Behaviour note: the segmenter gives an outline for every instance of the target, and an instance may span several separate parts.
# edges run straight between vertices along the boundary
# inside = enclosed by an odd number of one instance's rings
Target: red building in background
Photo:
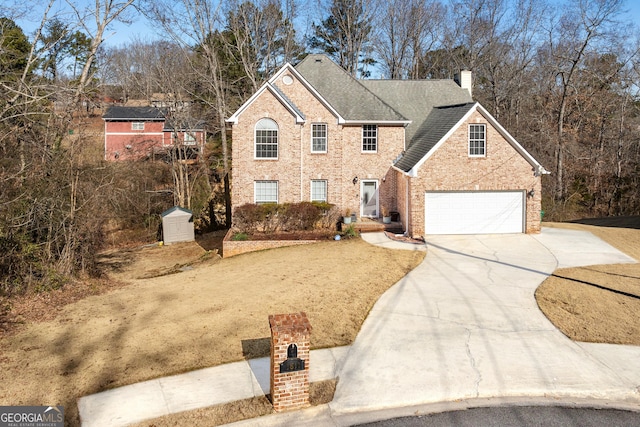
[[[205,132],[203,123],[180,123],[168,120],[164,111],[155,107],[138,107],[110,106],[102,117],[105,122],[105,160],[132,160],[165,155],[173,149],[183,148],[182,152],[186,159],[195,160],[200,156],[203,151],[205,140]]]

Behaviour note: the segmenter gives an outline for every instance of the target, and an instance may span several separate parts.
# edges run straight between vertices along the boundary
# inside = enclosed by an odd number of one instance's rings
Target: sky
[[[138,15],[132,25],[115,22],[109,29],[105,35],[106,36],[105,45],[109,47],[115,47],[124,45],[136,40],[148,41],[156,39],[160,37],[152,24],[145,18]],[[29,3],[30,7],[30,11],[24,19],[16,20],[28,36],[36,29],[42,16],[44,5],[49,1],[43,0],[36,2],[28,2],[17,0],[12,0],[22,4]],[[628,9],[628,18],[634,21],[636,25],[640,28],[640,0],[626,0],[626,4],[625,9]],[[68,11],[68,7],[65,0],[56,0],[54,10],[59,11]],[[93,4],[96,0],[75,0],[76,3]],[[550,0],[550,2],[558,2],[562,0]],[[2,12],[2,6],[0,6],[0,12]]]
[[[160,38],[155,32],[154,27],[148,20],[133,10],[130,12],[135,18],[131,25],[125,24],[117,21],[113,23],[109,27],[105,33],[105,45],[110,46],[117,46],[126,44],[138,39],[145,41]],[[21,18],[15,20],[25,33],[30,38],[40,24],[45,8],[49,2],[48,0],[40,0],[35,2],[20,0],[8,0],[19,3],[29,3],[30,8],[22,14]],[[65,0],[56,0],[49,14],[50,17],[60,13],[61,20],[66,21],[74,22],[76,18]],[[75,0],[73,2],[82,6],[95,4],[95,0]],[[87,21],[87,25],[91,25],[92,21]],[[0,5],[0,15],[2,11],[2,5]],[[81,30],[85,32],[82,28],[76,28]],[[5,0],[0,0],[1,3]]]

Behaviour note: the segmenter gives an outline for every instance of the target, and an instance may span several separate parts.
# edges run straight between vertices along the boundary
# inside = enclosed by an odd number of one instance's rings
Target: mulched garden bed
[[[425,240],[421,238],[412,238],[402,234],[396,234],[385,231],[385,235],[389,238],[393,240],[398,241],[409,243],[418,244],[425,244]]]

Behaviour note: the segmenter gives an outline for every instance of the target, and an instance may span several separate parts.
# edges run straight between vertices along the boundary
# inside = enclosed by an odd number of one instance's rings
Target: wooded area
[[[326,52],[349,73],[360,78],[425,79],[451,78],[463,68],[473,71],[473,94],[534,157],[553,173],[543,181],[545,218],[563,220],[589,216],[637,215],[640,210],[639,28],[625,15],[625,0],[567,0],[560,5],[550,0],[103,0],[92,2],[67,0],[62,10],[51,0],[42,11],[39,28],[26,34],[16,23],[28,13],[36,13],[20,2],[0,6],[0,293],[4,295],[57,287],[78,274],[98,274],[94,256],[117,232],[140,230],[139,239],[155,236],[159,213],[176,203],[192,207],[204,228],[230,221],[224,208],[229,196],[223,183],[230,175],[230,138],[224,120],[285,62],[297,63],[308,52]],[[177,121],[205,120],[210,133],[206,160],[195,167],[186,167],[179,157],[163,161],[105,162],[95,146],[96,137],[87,125],[107,100],[151,100],[156,93],[168,94],[174,102],[191,104],[190,114],[173,117]],[[136,39],[121,47],[104,44],[114,21],[133,22],[143,14],[164,37],[160,40]]]

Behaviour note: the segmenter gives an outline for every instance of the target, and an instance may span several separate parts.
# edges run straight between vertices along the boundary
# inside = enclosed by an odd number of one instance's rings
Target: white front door
[[[378,184],[377,180],[361,180],[361,217],[370,217],[377,218],[379,210],[378,189]]]

